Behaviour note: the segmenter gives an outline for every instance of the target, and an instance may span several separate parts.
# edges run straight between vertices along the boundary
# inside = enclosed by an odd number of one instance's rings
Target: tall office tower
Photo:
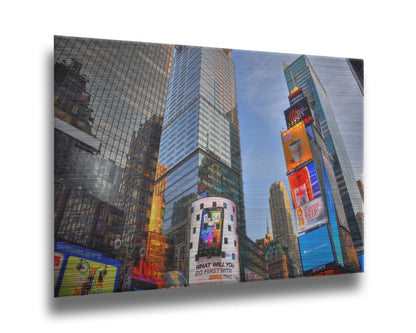
[[[174,47],[170,45],[104,40],[55,36],[55,133],[55,187],[56,197],[61,197],[60,188],[67,190],[75,187],[85,189],[89,195],[117,207],[125,213],[124,233],[122,240],[124,249],[134,247],[130,232],[137,229],[144,230],[149,223],[153,184],[157,161],[162,119],[165,106]],[[87,228],[86,219],[81,212],[72,215],[77,217],[71,228]],[[61,211],[55,216],[62,217],[66,213]],[[145,240],[136,241],[145,244]]]
[[[277,181],[271,185],[269,201],[272,225],[274,239],[278,240],[283,249],[286,254],[289,268],[290,276],[295,277],[302,274],[302,269],[297,239],[294,230],[289,196],[283,182]]]
[[[321,129],[325,142],[326,149],[331,158],[330,159],[333,167],[342,201],[349,228],[352,234],[355,248],[359,256],[363,254],[363,246],[362,237],[356,219],[356,214],[363,211],[363,204],[354,173],[333,112],[326,92],[307,57],[302,55],[289,65],[283,63],[284,72],[289,92],[295,91],[297,87],[302,88],[303,92],[311,92],[313,99],[311,106]]]
[[[243,189],[237,101],[236,89],[235,68],[231,55],[232,50],[183,46],[177,46],[169,86],[158,162],[170,169],[166,174],[164,233],[171,236],[173,250],[172,255],[175,263],[176,258],[183,263],[182,257],[188,253],[184,242],[188,210],[191,203],[199,198],[217,196],[230,199],[237,204],[238,228],[245,234],[245,217],[243,197]],[[180,269],[183,265],[174,264],[174,269]]]

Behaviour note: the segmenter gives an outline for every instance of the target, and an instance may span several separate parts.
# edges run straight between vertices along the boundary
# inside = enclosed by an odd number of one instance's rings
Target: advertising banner
[[[322,227],[314,230],[310,232],[298,237],[300,254],[304,273],[307,273],[308,271],[317,272],[326,265],[335,261],[335,257],[333,251],[330,238],[328,226],[326,225]]]
[[[283,147],[287,169],[287,171],[290,171],[301,165],[306,162],[312,159],[312,155],[304,122],[300,122],[281,134],[282,139]]]
[[[322,196],[318,198],[313,200],[305,204],[298,208],[297,215],[298,228],[298,232],[302,232],[312,228],[324,222],[328,221],[323,200],[322,201]]]
[[[206,197],[198,200],[192,203],[191,224],[189,260],[189,273],[188,277],[189,285],[194,285],[208,283],[223,283],[240,281],[239,252],[239,242],[237,234],[237,219],[235,207],[235,203],[230,200],[219,197]]]
[[[304,98],[304,94],[303,93],[302,88],[298,88],[294,91],[292,91],[292,93],[288,96],[290,105],[292,105],[301,99]]]
[[[321,196],[321,192],[317,175],[316,169],[314,163],[310,163],[305,167],[295,172],[288,177],[292,198],[294,209],[316,198]]]
[[[303,121],[306,127],[312,122],[312,114],[308,103],[307,98],[302,98],[288,108],[284,112],[287,128],[289,129],[298,123]]]
[[[209,208],[205,208],[203,211],[201,220],[200,235],[198,250],[198,256],[204,256],[211,255],[218,256],[221,254],[222,232],[222,228],[224,216],[224,209],[221,207],[213,207]]]
[[[55,290],[55,296],[71,296],[106,293],[111,293],[116,291],[120,262],[103,257],[101,253],[84,248],[61,242],[55,244],[55,267],[57,264],[57,257],[61,258],[64,257]]]

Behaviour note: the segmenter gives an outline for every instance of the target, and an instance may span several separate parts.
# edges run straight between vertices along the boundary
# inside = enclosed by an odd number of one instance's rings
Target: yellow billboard
[[[282,141],[285,158],[287,169],[287,171],[290,171],[301,165],[306,162],[312,159],[312,155],[304,122],[300,122],[281,134]]]
[[[119,267],[90,260],[81,259],[80,257],[70,256],[69,255],[64,275],[63,274],[62,283],[60,287],[58,297],[67,296],[72,296],[93,294],[110,293],[114,292],[115,283],[117,279],[118,268]]]

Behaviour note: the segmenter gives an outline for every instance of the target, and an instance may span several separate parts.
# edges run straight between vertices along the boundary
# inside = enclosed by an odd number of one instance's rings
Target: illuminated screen
[[[317,175],[316,169],[314,163],[310,163],[310,164],[303,168],[290,175],[289,176],[289,181],[291,192],[293,204],[294,208],[301,206],[310,201],[321,196],[321,192]]]
[[[304,122],[306,126],[310,124],[312,120],[312,116],[310,108],[306,98],[302,98],[293,104],[286,110],[284,112],[286,123],[288,129],[295,125],[296,124],[302,121]]]
[[[200,240],[204,246],[216,247],[220,247],[221,233],[221,228],[222,220],[220,211],[213,211],[211,212],[204,212],[202,216],[201,229],[200,236]]]
[[[70,256],[67,263],[58,296],[70,296],[94,294],[106,293],[110,293],[114,292],[118,271],[118,267],[111,265],[106,265],[100,262],[89,260],[82,260],[78,257]]]
[[[223,207],[213,207],[211,208],[205,208],[202,213],[200,232],[198,250],[198,256],[217,256],[221,255],[222,237],[223,211]]]
[[[299,243],[299,247],[301,256],[303,271],[306,272],[324,265],[334,262],[335,258],[333,252],[328,228],[326,225],[322,227],[314,230],[310,232],[298,237]]]
[[[281,137],[282,139],[283,147],[287,169],[288,172],[307,162],[312,159],[312,155],[306,131],[304,122],[300,122],[286,131],[282,133]]]

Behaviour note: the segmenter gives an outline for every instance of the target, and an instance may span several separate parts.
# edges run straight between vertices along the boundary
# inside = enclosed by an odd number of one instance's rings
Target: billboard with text
[[[306,98],[302,98],[288,108],[284,112],[286,123],[288,129],[292,127],[298,123],[303,121],[306,127],[312,122],[312,114],[308,102]]]
[[[312,159],[312,155],[304,123],[300,122],[291,128],[281,134],[287,170],[290,171]]]
[[[317,272],[320,268],[330,263],[335,262],[335,257],[333,251],[330,237],[328,227],[326,224],[325,226],[321,227],[303,235],[298,237],[300,254],[301,256],[302,266],[304,273],[312,270]]]

